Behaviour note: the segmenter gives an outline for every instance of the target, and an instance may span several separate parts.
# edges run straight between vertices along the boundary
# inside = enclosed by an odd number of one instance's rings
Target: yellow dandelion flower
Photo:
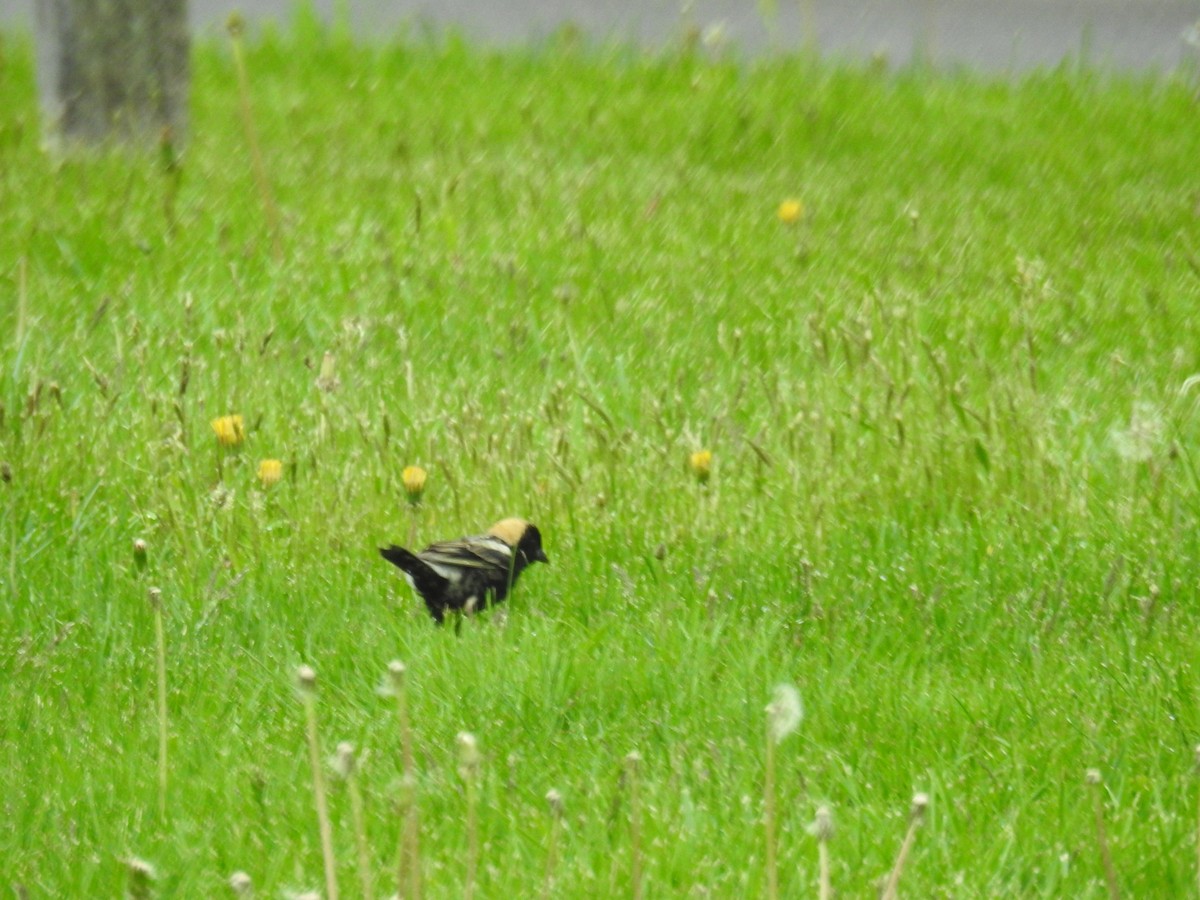
[[[245,440],[244,420],[242,415],[227,415],[212,420],[211,426],[221,446],[230,448],[239,446]]]
[[[702,449],[691,454],[689,460],[691,469],[698,481],[702,484],[707,483],[711,474],[713,455],[708,449]]]
[[[411,504],[418,504],[421,500],[426,486],[427,474],[426,470],[418,466],[406,466],[402,472],[402,482]]]
[[[265,459],[260,462],[257,473],[258,478],[264,488],[269,488],[281,481],[283,468],[281,460],[275,459]]]
[[[797,199],[785,199],[779,206],[777,213],[778,218],[782,223],[790,225],[798,222],[803,218],[805,211],[803,203]]]

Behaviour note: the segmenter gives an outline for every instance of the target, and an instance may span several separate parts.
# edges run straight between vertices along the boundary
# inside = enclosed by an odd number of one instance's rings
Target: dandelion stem
[[[1199,891],[1200,889],[1200,797],[1198,797],[1197,834],[1196,841],[1197,839],[1197,885]],[[1200,771],[1200,745],[1197,745],[1195,749],[1197,768]]]
[[[819,900],[831,900],[832,894],[830,864],[829,845],[833,832],[832,812],[828,806],[822,805],[817,810],[813,829],[818,841],[819,875]]]
[[[779,893],[778,888],[777,853],[775,819],[775,742],[771,729],[770,721],[768,720],[766,747],[766,768],[764,786],[764,800],[765,810],[764,819],[766,850],[767,897],[771,900],[778,900]]]
[[[337,763],[339,770],[346,782],[350,800],[352,818],[356,843],[361,894],[364,900],[374,900],[369,845],[367,840],[363,800],[358,781],[358,766],[352,745],[344,742],[338,746]]]
[[[766,751],[764,789],[764,825],[766,852],[767,895],[770,900],[775,900],[779,897],[776,810],[776,745],[799,726],[803,716],[803,708],[798,691],[790,684],[780,684],[775,687],[772,701],[766,706]]]
[[[550,808],[551,816],[551,827],[548,844],[545,877],[542,895],[545,900],[550,900],[554,895],[559,843],[562,824],[562,796],[557,790],[550,790],[546,798]]]
[[[467,782],[467,814],[468,848],[466,882],[464,897],[469,900],[473,897],[476,879],[478,855],[478,835],[477,790],[473,778]]]
[[[819,900],[828,900],[832,897],[829,850],[827,840],[821,839],[818,845],[819,867]]]
[[[1106,879],[1108,894],[1111,900],[1118,900],[1120,893],[1115,869],[1112,859],[1108,842],[1104,811],[1102,777],[1099,769],[1088,769],[1086,776],[1086,782],[1092,788],[1097,839]]]
[[[413,504],[410,508],[410,526],[408,538],[408,546],[415,549],[417,544],[419,513],[419,505]]]
[[[406,669],[403,663],[397,660],[388,664],[388,676],[396,701],[402,744],[402,813],[403,819],[397,876],[397,888],[399,895],[418,900],[421,895],[421,871],[419,851],[419,812],[417,801],[412,733],[408,701]]]
[[[466,788],[468,846],[466,880],[464,891],[464,900],[472,900],[476,882],[479,846],[478,841],[478,782],[481,764],[481,758],[476,738],[468,732],[460,732],[456,740],[458,749],[459,763],[458,770]]]
[[[357,845],[360,881],[364,900],[373,900],[373,892],[369,846],[367,841],[362,794],[356,778],[352,778],[349,784],[349,791]]]
[[[322,850],[326,887],[326,897],[330,900],[338,900],[338,889],[332,835],[320,750],[315,690],[315,673],[308,666],[301,666],[298,672],[300,691],[306,718],[306,734],[311,766],[315,800]]]
[[[250,103],[247,68],[245,62],[242,38],[243,24],[239,15],[230,19],[228,25],[238,82],[240,112],[246,137],[251,154],[252,167],[257,187],[267,218],[272,244],[272,252],[277,263],[282,261],[283,253],[280,235],[280,216],[267,177]]]
[[[152,588],[149,593],[154,617],[156,646],[157,715],[158,727],[158,795],[160,819],[165,820],[167,808],[168,774],[168,736],[166,662],[165,639],[161,592],[158,588]]]
[[[641,815],[638,771],[641,760],[641,755],[634,751],[627,755],[625,760],[628,774],[628,783],[630,815],[631,861],[631,891],[633,900],[642,900],[642,863],[640,843],[641,831]]]
[[[28,304],[27,279],[27,257],[23,255],[18,260],[18,300],[16,330],[16,342],[17,360],[21,358],[21,346],[24,341],[26,328]]]
[[[881,896],[883,900],[896,900],[899,880],[908,857],[915,842],[916,833],[923,820],[925,810],[928,805],[928,796],[922,793],[917,793],[914,797],[909,819],[909,826],[894,865]]]

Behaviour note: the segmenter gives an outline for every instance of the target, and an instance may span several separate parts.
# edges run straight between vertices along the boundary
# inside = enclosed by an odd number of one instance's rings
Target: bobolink
[[[395,545],[380,549],[381,556],[401,569],[409,583],[423,599],[436,622],[442,623],[446,610],[464,610],[468,613],[503,600],[524,569],[533,562],[548,563],[537,526],[518,518],[507,518],[493,525],[486,534],[435,543],[416,554]]]

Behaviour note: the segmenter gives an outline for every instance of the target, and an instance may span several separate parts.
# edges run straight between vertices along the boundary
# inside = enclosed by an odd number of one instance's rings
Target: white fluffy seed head
[[[479,770],[481,758],[477,740],[472,733],[464,731],[457,734],[456,739],[460,776],[465,779],[472,779]]]
[[[230,887],[235,894],[239,896],[250,896],[253,886],[251,877],[245,871],[237,871],[232,874],[229,879],[229,883]]]
[[[785,737],[794,732],[799,726],[803,717],[803,707],[799,691],[791,684],[781,684],[775,687],[772,702],[766,707],[769,734],[772,741],[777,744]]]
[[[918,792],[913,795],[911,810],[911,817],[915,820],[922,820],[930,802],[929,794],[922,792]]]
[[[309,665],[300,665],[296,671],[296,678],[297,686],[303,694],[311,694],[315,692],[316,686],[316,673]]]
[[[399,690],[404,686],[406,675],[406,667],[404,663],[399,660],[394,660],[388,663],[388,675],[394,689]]]
[[[348,780],[356,773],[357,763],[353,745],[349,742],[343,741],[337,745],[333,762],[334,769],[340,778]]]
[[[832,838],[834,831],[833,821],[831,809],[828,805],[821,805],[816,812],[812,828],[812,831],[819,841],[826,842]]]
[[[147,900],[151,897],[153,884],[157,879],[157,872],[154,866],[146,860],[135,857],[129,857],[124,860],[128,876],[128,896],[134,900]]]

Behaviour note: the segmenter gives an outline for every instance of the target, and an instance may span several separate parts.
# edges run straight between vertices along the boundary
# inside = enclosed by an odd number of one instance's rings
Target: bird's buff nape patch
[[[488,534],[499,538],[510,546],[515,547],[520,541],[528,525],[525,520],[518,518],[506,518],[496,523],[489,529]]]

